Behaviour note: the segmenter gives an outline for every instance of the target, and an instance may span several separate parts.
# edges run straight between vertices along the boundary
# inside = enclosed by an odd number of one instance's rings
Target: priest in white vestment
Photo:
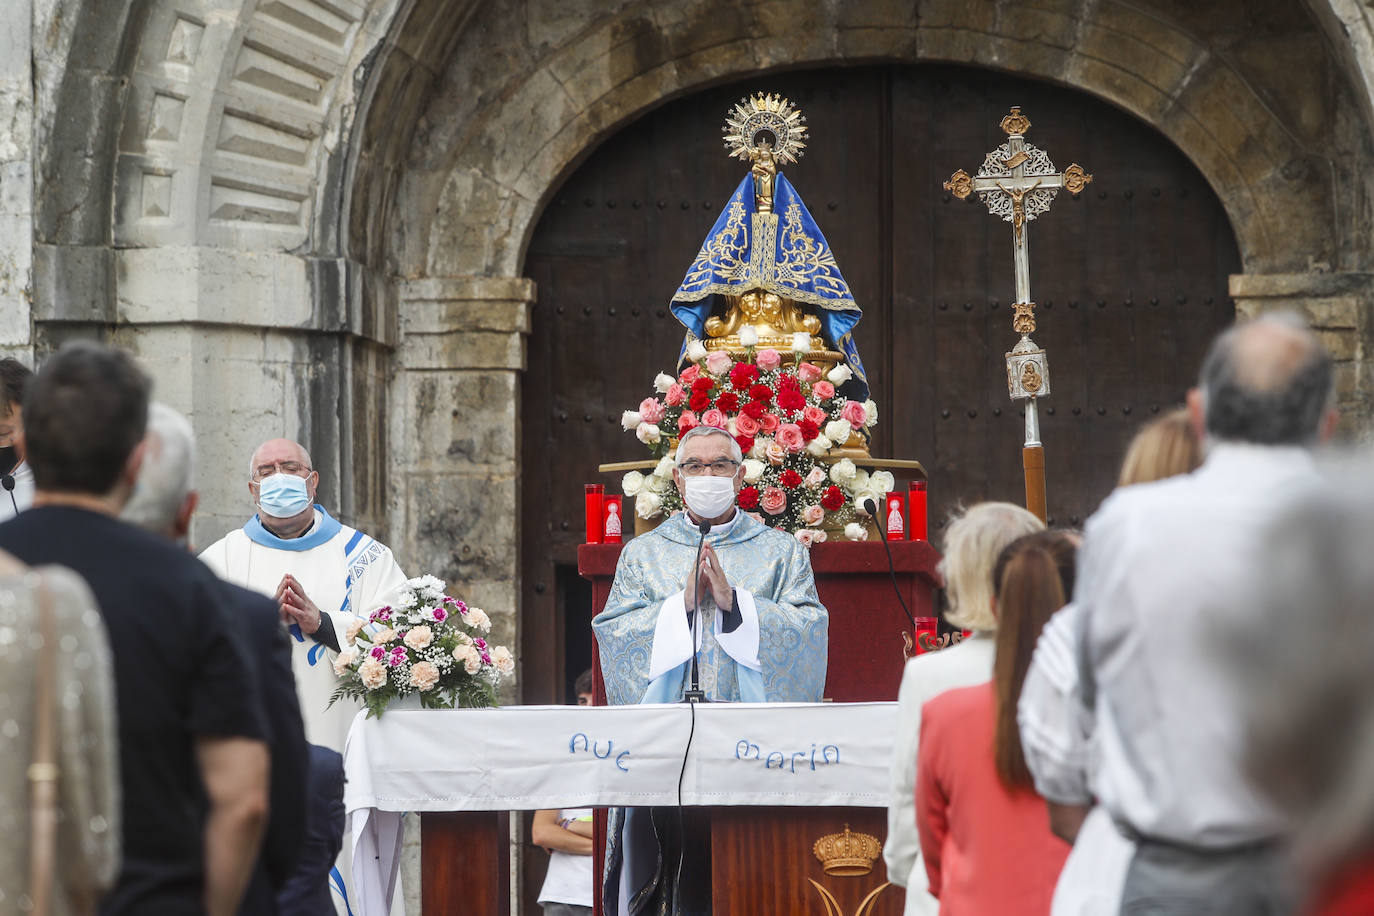
[[[353,700],[341,699],[330,708],[330,699],[337,685],[331,659],[371,612],[396,600],[407,580],[388,548],[367,535],[335,520],[315,499],[319,479],[304,448],[289,439],[272,439],[257,448],[250,463],[249,490],[258,511],[241,529],[233,531],[201,553],[201,559],[226,580],[276,598],[293,638],[293,667],[308,741],[342,752],[351,721],[361,707]]]

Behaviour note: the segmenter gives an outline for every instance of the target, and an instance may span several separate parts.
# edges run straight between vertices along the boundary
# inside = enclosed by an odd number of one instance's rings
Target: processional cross
[[[1030,297],[1027,224],[1048,210],[1060,188],[1076,195],[1093,179],[1076,163],[1059,173],[1045,152],[1023,140],[1031,121],[1015,106],[999,123],[1009,140],[988,154],[975,178],[960,169],[942,186],[962,201],[975,192],[993,215],[1012,223],[1015,282],[1013,329],[1022,338],[1006,356],[1008,387],[1012,400],[1025,400],[1025,438],[1023,449],[1027,509],[1044,521],[1047,515],[1043,447],[1041,443],[1036,399],[1050,395],[1047,355],[1029,337],[1035,330],[1034,304]]]

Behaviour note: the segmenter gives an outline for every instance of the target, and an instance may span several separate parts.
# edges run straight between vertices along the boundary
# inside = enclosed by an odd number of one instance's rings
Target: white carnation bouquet
[[[332,664],[340,682],[331,699],[331,704],[344,696],[357,699],[367,708],[369,718],[379,717],[394,699],[418,694],[422,708],[441,709],[496,706],[496,689],[502,679],[514,673],[514,658],[505,646],[493,646],[486,640],[492,621],[484,611],[445,594],[445,582],[428,575],[408,580],[397,604],[376,609],[367,620],[355,620],[344,635],[342,650]]]

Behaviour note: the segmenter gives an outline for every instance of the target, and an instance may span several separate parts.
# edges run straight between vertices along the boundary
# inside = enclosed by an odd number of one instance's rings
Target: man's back
[[[1299,448],[1223,444],[1215,448],[1202,468],[1190,475],[1124,489],[1109,499],[1087,525],[1076,594],[1083,616],[1092,676],[1086,691],[1096,693],[1098,763],[1093,786],[1112,815],[1144,836],[1193,846],[1228,847],[1271,839],[1283,829],[1276,814],[1250,790],[1240,770],[1239,728],[1232,689],[1214,660],[1211,636],[1229,617],[1244,613],[1244,591],[1252,571],[1265,561],[1259,533],[1276,504],[1315,479],[1311,457]]]
[[[116,889],[102,902],[101,913],[186,914],[203,912],[203,818],[205,803],[195,753],[195,739],[200,736],[263,737],[256,686],[245,660],[231,637],[219,584],[203,565],[171,543],[102,514],[70,507],[37,507],[0,526],[0,546],[29,564],[57,563],[73,569],[90,585],[109,632],[117,693],[124,827],[124,862]]]

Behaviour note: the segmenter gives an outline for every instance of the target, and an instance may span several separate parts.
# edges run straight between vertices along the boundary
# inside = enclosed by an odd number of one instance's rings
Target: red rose
[[[696,392],[691,397],[689,401],[689,406],[692,411],[701,412],[710,407],[711,401],[709,395],[703,392]]]
[[[756,384],[750,387],[749,392],[749,396],[751,400],[765,405],[771,402],[773,397],[773,390],[766,385]]]
[[[800,387],[799,382],[796,376],[789,373],[784,373],[779,376],[778,383],[778,387],[779,391],[800,391]]]
[[[753,447],[755,441],[753,437],[742,435],[736,435],[735,439],[739,446],[743,454],[747,455]]]
[[[739,492],[737,498],[737,503],[740,508],[747,511],[755,509],[758,507],[760,496],[759,491],[754,486],[745,486]],[[837,486],[831,488],[838,490]],[[843,496],[841,496],[841,504],[843,501]]]
[[[783,471],[780,477],[780,481],[784,487],[791,488],[796,488],[801,484],[803,479],[799,473],[790,468]]]
[[[744,409],[740,412],[752,420],[762,420],[764,415],[768,413],[768,408],[764,406],[757,401],[752,401],[744,405]]]
[[[835,511],[841,508],[845,503],[845,496],[842,490],[837,485],[831,485],[825,492],[822,497],[820,502],[822,507],[828,511]]]
[[[709,392],[714,385],[714,380],[708,377],[698,377],[692,383],[692,390],[695,392]]]
[[[820,431],[818,425],[810,420],[806,419],[802,419],[797,424],[801,430],[804,441],[808,443],[816,439]]]
[[[727,413],[733,413],[738,411],[740,406],[738,395],[732,391],[723,391],[717,398],[716,405],[719,409]]]
[[[730,379],[734,388],[745,391],[758,377],[759,373],[757,367],[751,364],[739,363],[730,371]]]

